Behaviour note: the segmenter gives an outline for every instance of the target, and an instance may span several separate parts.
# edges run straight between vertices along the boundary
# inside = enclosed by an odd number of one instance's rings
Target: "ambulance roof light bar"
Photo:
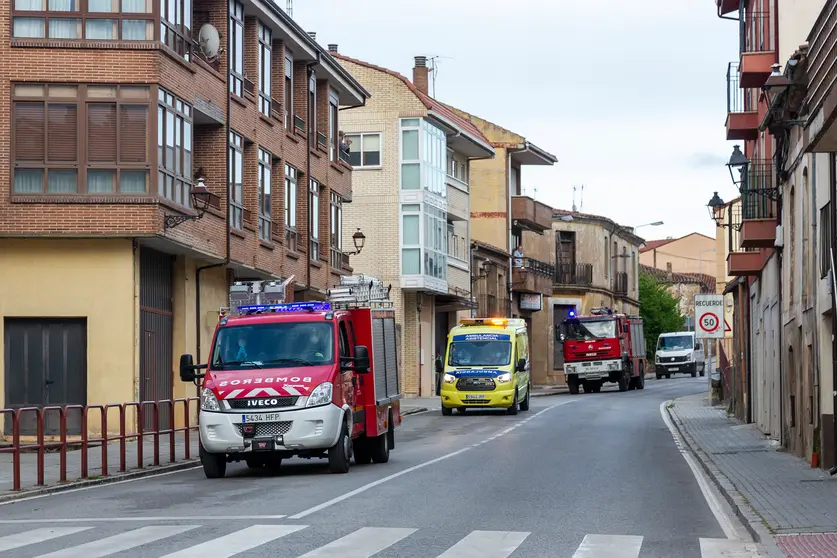
[[[460,318],[460,325],[475,326],[507,326],[509,322],[509,318]]]

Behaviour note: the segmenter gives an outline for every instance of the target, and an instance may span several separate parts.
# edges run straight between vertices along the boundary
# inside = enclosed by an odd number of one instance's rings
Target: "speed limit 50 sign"
[[[724,316],[724,296],[721,294],[701,294],[696,296],[694,301],[695,307],[696,333],[696,337],[707,339],[721,339],[725,337]]]

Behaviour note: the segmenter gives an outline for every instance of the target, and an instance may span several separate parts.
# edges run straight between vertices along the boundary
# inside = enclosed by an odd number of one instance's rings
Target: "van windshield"
[[[657,350],[683,350],[692,349],[694,344],[691,336],[682,335],[680,336],[662,336],[658,338],[658,345]]]
[[[615,320],[575,320],[564,323],[564,330],[565,340],[574,341],[588,341],[596,339],[611,338],[617,337],[616,324]]]
[[[300,366],[312,366],[334,363],[334,337],[332,323],[298,322],[286,322],[230,326],[224,327],[218,330],[212,352],[211,367],[217,370],[237,370],[268,367],[277,368]]]
[[[511,342],[507,341],[457,341],[450,344],[448,366],[504,366],[510,364],[511,354]]]

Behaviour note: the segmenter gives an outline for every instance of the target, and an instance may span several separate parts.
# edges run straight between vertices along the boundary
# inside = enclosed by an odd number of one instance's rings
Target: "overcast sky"
[[[429,0],[294,0],[293,17],[307,31],[315,31],[320,44],[338,43],[340,53],[387,67],[411,78],[414,55],[439,56],[435,88],[437,98],[517,132],[560,159],[554,167],[524,167],[522,181],[526,194],[557,208],[572,209],[574,185],[579,211],[605,215],[628,227],[661,220],[665,226],[640,228],[637,232],[647,239],[681,236],[696,231],[714,237],[714,227],[705,205],[716,189],[725,201],[737,195],[725,165],[734,144],[725,140],[726,94],[726,64],[737,57],[737,22],[718,19],[713,0],[640,0],[634,3],[623,0]]]

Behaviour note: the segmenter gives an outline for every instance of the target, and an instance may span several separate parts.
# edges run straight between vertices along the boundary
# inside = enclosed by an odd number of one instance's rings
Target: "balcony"
[[[776,60],[775,36],[772,19],[769,12],[757,11],[747,11],[744,18],[740,23],[740,84],[742,88],[760,88],[765,82],[772,72],[772,66]]]
[[[556,273],[554,279],[554,286],[573,287],[585,287],[592,286],[593,282],[593,268],[592,264],[580,263],[573,264],[561,263],[555,266]]]
[[[776,236],[777,216],[777,205],[776,198],[779,190],[775,187],[775,176],[771,161],[754,161],[748,168],[746,184],[742,184],[741,203],[741,225],[739,237],[740,247],[745,249],[764,248],[773,248]]]
[[[739,65],[736,61],[728,64],[727,77],[727,105],[726,136],[727,140],[755,140],[758,136],[759,118],[754,90],[741,88],[739,80]]]
[[[627,272],[616,272],[614,279],[613,291],[615,295],[620,296],[628,296],[628,288],[629,284]]]
[[[728,275],[732,277],[743,276],[759,276],[766,261],[765,254],[760,250],[754,251],[733,252],[728,255],[727,262]]]
[[[837,106],[837,88],[833,87],[837,80],[837,59],[834,55],[834,46],[837,41],[837,0],[827,0],[810,33],[807,67],[807,89],[806,104],[810,107],[809,126],[805,133],[806,146],[813,152],[837,152],[837,122],[834,117]]]
[[[512,291],[540,294],[547,296],[552,295],[552,282],[555,275],[555,266],[551,264],[546,263],[530,258],[524,258],[522,266],[514,266],[512,273]]]
[[[552,208],[534,200],[530,197],[526,196],[513,196],[511,210],[513,220],[519,228],[540,234],[552,227]]]
[[[739,10],[740,0],[716,0],[716,4],[718,9],[718,15],[725,15]]]

